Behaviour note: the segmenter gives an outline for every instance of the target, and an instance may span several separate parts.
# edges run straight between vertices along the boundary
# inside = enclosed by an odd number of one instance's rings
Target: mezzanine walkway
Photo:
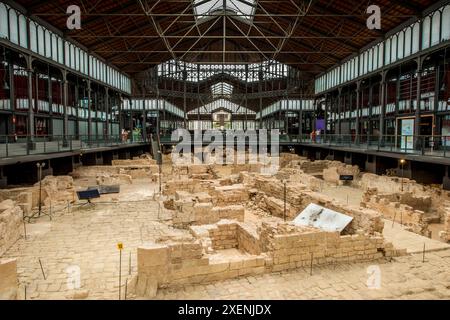
[[[142,139],[124,140],[117,136],[89,137],[85,136],[69,137],[55,136],[48,136],[44,137],[36,137],[32,140],[28,137],[21,137],[17,138],[9,137],[0,137],[0,165],[4,165],[42,160],[69,156],[77,154],[98,152],[114,150],[144,145],[148,143]]]

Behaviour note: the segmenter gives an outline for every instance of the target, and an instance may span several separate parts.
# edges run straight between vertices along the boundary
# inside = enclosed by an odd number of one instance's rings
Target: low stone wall
[[[103,177],[107,178],[111,177],[115,177],[118,175],[127,175],[134,179],[147,178],[151,178],[155,174],[159,174],[159,167],[156,165],[152,165],[146,160],[145,160],[147,164],[136,164],[134,160],[114,160],[115,165],[111,166],[85,166],[76,168],[72,174],[73,178],[80,178],[95,177],[99,178]]]
[[[165,182],[163,192],[163,196],[174,197],[177,191],[183,191],[193,193],[208,192],[212,187],[212,182],[208,181],[203,181],[191,179],[183,179],[179,180],[173,180]]]
[[[212,195],[214,206],[224,206],[240,204],[245,204],[249,199],[248,192],[244,185],[240,184],[228,186],[222,186],[214,187],[210,192],[211,197]]]
[[[263,223],[261,227],[252,231],[250,227],[235,221],[221,221],[215,225],[191,227],[191,232],[195,238],[188,241],[159,243],[138,247],[138,276],[136,290],[137,295],[141,296],[154,297],[158,289],[183,284],[199,284],[239,277],[292,269],[312,265],[323,265],[335,263],[343,263],[369,261],[405,254],[405,251],[396,251],[390,243],[385,243],[382,237],[371,236],[362,234],[347,236],[341,236],[337,233],[329,233],[311,228],[302,228],[286,224],[271,224]],[[220,255],[221,249],[237,248],[241,249],[241,254],[229,255]],[[212,250],[205,249],[205,244],[211,246]]]
[[[323,170],[323,179],[327,182],[332,183],[338,185],[343,185],[344,183],[345,182],[340,180],[340,176],[345,175],[350,175],[354,177],[354,181],[358,179],[360,174],[360,170],[358,166],[356,166],[346,165],[342,163],[342,164],[327,168]]]
[[[257,230],[248,225],[244,223],[239,223],[238,226],[237,239],[238,237],[238,249],[242,251],[242,252],[246,252],[252,255],[260,255],[262,252],[260,237]]]
[[[303,188],[307,188],[314,191],[318,191],[322,189],[325,184],[325,181],[314,176],[309,174],[306,174],[302,171],[298,169],[288,168],[284,168],[278,172],[275,176],[278,180],[288,181],[286,182],[290,183],[288,184],[301,182]]]
[[[446,242],[450,242],[450,207],[448,207],[446,213],[444,220],[444,230],[440,232],[439,236],[440,236],[441,239]]]
[[[73,178],[84,178],[91,177],[104,176],[108,176],[121,173],[120,172],[120,168],[119,167],[109,166],[80,166],[75,169],[71,174]]]
[[[73,183],[73,178],[70,176],[46,176],[42,181],[42,201],[45,206],[50,206],[50,202],[53,205],[61,204],[65,204],[68,202],[73,203],[76,199],[76,194],[75,189]],[[39,182],[35,186],[37,189],[39,186]]]
[[[173,226],[180,228],[185,228],[191,225],[213,224],[223,219],[234,219],[240,221],[244,221],[245,211],[243,205],[234,205],[219,207],[213,206],[212,197],[205,193],[198,193],[190,194],[185,192],[177,191],[174,206],[175,211],[172,216]]]
[[[352,235],[340,236],[338,232],[333,233],[327,232],[322,232],[309,228],[300,228],[289,225],[271,225],[263,223],[260,233],[264,250],[267,251],[273,263],[271,271],[279,271],[298,268],[312,265],[323,265],[327,264],[372,261],[385,257],[389,257],[406,253],[395,251],[392,244],[384,242],[383,237],[377,237],[360,234]]]
[[[294,161],[302,161],[307,160],[307,158],[299,156],[300,155],[289,153],[281,153],[280,158],[280,167],[283,168],[287,167],[288,166]]]
[[[393,220],[406,226],[409,231],[428,237],[431,237],[431,232],[428,228],[427,215],[424,211],[418,210],[415,208],[421,208],[429,210],[431,205],[431,197],[414,197],[411,193],[399,194],[378,194],[374,189],[367,191],[364,195],[361,205],[380,212],[385,219]]]
[[[73,178],[70,176],[47,176],[41,181],[42,187],[42,197],[41,201],[43,206],[49,206],[51,202],[53,206],[56,205],[69,202],[73,203],[76,199],[76,194],[73,182]],[[39,207],[39,183],[37,183],[32,187],[0,190],[0,201],[7,200],[13,200],[22,210],[27,215],[31,213],[33,208]]]
[[[22,209],[25,214],[30,214],[32,211],[32,209],[38,206],[39,198],[39,188],[35,187],[28,188],[24,188],[4,189],[0,190],[0,202],[7,200],[12,200]]]
[[[285,213],[284,209],[285,207],[284,202],[284,198],[283,200],[275,198],[276,197],[269,197],[265,195],[264,194],[261,201],[259,201],[259,207],[264,209],[263,210],[271,213],[271,215],[281,218],[285,218]],[[286,218],[295,217],[298,212],[295,208],[288,203],[286,203]]]
[[[297,214],[304,210],[309,204],[313,203],[350,216],[354,218],[350,224],[346,229],[348,233],[355,233],[360,230],[366,233],[373,234],[376,232],[382,233],[384,225],[381,214],[371,209],[351,206],[340,203],[329,197],[320,193],[309,190],[302,183],[288,183],[286,187],[287,201],[289,205],[288,215],[287,219],[291,220],[295,218]],[[265,205],[265,198],[270,197],[283,201],[283,215],[284,213],[284,186],[282,182],[273,178],[261,177],[256,176],[254,186],[258,193],[255,199],[253,199],[254,203],[264,210],[269,210]],[[270,208],[273,211],[266,211],[280,217],[280,208],[281,204],[278,200],[278,206]]]
[[[230,223],[226,222],[225,223],[221,222],[216,224],[215,228],[209,229],[209,236],[211,240],[212,250],[223,250],[228,249],[237,248],[239,244],[237,235],[238,225],[234,223]]]
[[[17,268],[17,264],[16,260],[0,260],[0,300],[16,300],[17,298],[18,285]]]
[[[162,194],[170,198],[163,203],[167,209],[176,210],[173,213],[173,223],[175,227],[185,228],[191,225],[209,224],[218,222],[222,219],[234,219],[239,221],[243,221],[245,213],[244,205],[248,201],[249,197],[248,193],[243,185],[228,185],[222,186],[220,181],[204,181],[191,179],[176,181],[170,181],[166,183]]]
[[[377,189],[379,193],[397,193],[401,192],[402,184],[404,192],[409,192],[413,193],[417,195],[423,195],[426,188],[422,185],[413,180],[405,179],[398,177],[380,176],[375,174],[367,173],[363,173],[358,184],[359,188],[366,190],[373,189]]]
[[[303,171],[304,173],[309,174],[322,174],[324,170],[329,168],[332,167],[339,167],[343,165],[343,163],[337,161],[323,160],[311,161],[305,158],[304,158],[300,160],[296,160],[292,161],[289,167],[299,169]]]
[[[0,257],[21,237],[23,226],[22,227],[23,212],[21,208],[17,206],[15,202],[11,200],[6,200],[0,203]]]
[[[138,158],[131,160],[112,160],[112,166],[142,166],[157,165],[157,164],[156,160],[152,159],[149,157],[147,158]]]
[[[133,183],[132,177],[130,175],[122,174],[113,174],[115,175],[103,176],[97,176],[96,181],[97,185],[109,186],[114,185],[129,185]]]

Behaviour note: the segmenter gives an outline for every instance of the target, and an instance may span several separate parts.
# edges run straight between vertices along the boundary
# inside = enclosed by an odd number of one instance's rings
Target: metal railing
[[[373,135],[342,135],[328,134],[326,135],[313,136],[309,135],[289,135],[287,139],[292,143],[298,143],[316,145],[320,145],[330,147],[337,147],[384,152],[389,152],[424,156],[443,157],[450,157],[450,136],[433,136],[423,135],[419,136],[413,135],[387,135],[383,136]]]
[[[335,134],[318,135],[318,136],[308,134],[300,135],[288,135],[284,134],[279,137],[280,144],[302,144],[319,145],[325,147],[336,147],[352,149],[356,149],[360,151],[372,151],[396,153],[414,155],[450,158],[450,136],[435,136],[422,135],[418,136],[412,135],[387,135],[383,136],[375,135],[359,135],[345,134],[341,135]],[[171,141],[171,134],[161,136],[161,144],[174,144],[178,142]],[[271,142],[270,130],[268,132],[267,143]],[[224,132],[223,142],[226,142],[226,133]],[[194,141],[194,136],[191,132],[191,141]]]
[[[143,137],[115,135],[99,135],[89,136],[85,135],[71,136],[25,136],[10,135],[6,136],[0,136],[0,159],[24,156],[65,152],[83,151],[91,149],[110,147],[115,147],[123,145],[127,145],[145,143],[146,139]]]

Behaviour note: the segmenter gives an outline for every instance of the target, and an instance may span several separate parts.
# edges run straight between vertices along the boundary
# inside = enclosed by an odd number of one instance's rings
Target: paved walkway
[[[157,184],[146,181],[138,181],[131,185],[122,187],[123,194],[100,198],[102,202],[118,200],[122,202],[113,204],[104,203],[95,205],[95,209],[87,207],[77,211],[63,211],[50,222],[48,217],[43,217],[36,225],[28,225],[28,239],[18,241],[3,258],[17,258],[20,287],[19,298],[23,299],[26,285],[27,299],[63,299],[72,297],[75,291],[70,288],[70,273],[79,268],[81,297],[89,299],[117,299],[119,290],[119,252],[116,246],[121,241],[124,245],[122,260],[122,285],[136,274],[136,248],[144,243],[175,232],[181,235],[188,235],[187,230],[175,230],[164,223],[165,216],[164,212],[159,212],[157,203],[151,200]],[[383,261],[379,263],[342,265],[315,268],[312,277],[308,270],[301,269],[289,272],[236,279],[212,284],[165,289],[158,292],[157,299],[362,299],[450,299],[450,250],[426,252],[424,264],[422,254],[392,259],[392,262]],[[381,273],[381,288],[376,290],[367,288],[368,270],[378,270],[377,265]],[[398,234],[399,240],[408,234],[392,230],[393,235]],[[41,269],[40,261],[45,274],[45,280]],[[126,288],[122,287],[122,298]],[[88,185],[92,181],[83,181]],[[131,276],[128,274],[131,264]]]
[[[422,262],[422,255],[414,255],[394,259],[390,262],[375,264],[350,264],[315,268],[311,277],[309,270],[301,269],[295,271],[229,280],[218,283],[205,285],[189,286],[159,290],[156,299],[197,299],[228,300],[233,299],[242,300],[251,299],[278,300],[337,299],[341,300],[372,299],[450,299],[450,250],[427,253],[425,263]],[[379,270],[381,285],[378,289],[369,289],[367,282],[372,283],[373,278],[368,273],[373,270]]]
[[[423,252],[424,248],[428,252],[433,251],[450,249],[450,245],[443,242],[425,237],[415,233],[410,232],[405,230],[403,226],[397,223],[393,223],[389,220],[384,220],[385,224],[383,234],[387,241],[392,242],[395,248],[400,249],[407,249],[407,253],[419,253]]]
[[[119,252],[117,248],[117,243],[122,242],[124,246],[122,257],[122,286],[129,279],[130,253],[131,255],[131,274],[136,275],[136,248],[146,242],[152,241],[164,235],[176,232],[184,235],[187,231],[175,231],[162,221],[158,222],[158,206],[156,202],[149,200],[138,202],[125,202],[113,204],[102,203],[91,207],[87,206],[80,210],[68,212],[64,210],[50,222],[48,217],[41,218],[36,224],[27,226],[28,235],[27,240],[21,239],[1,258],[18,258],[18,272],[20,285],[19,298],[23,299],[26,285],[27,299],[64,299],[73,296],[74,291],[70,287],[70,273],[80,267],[81,291],[88,294],[87,299],[118,299],[119,267]],[[130,186],[122,186],[129,191],[136,190],[117,197],[122,201],[133,201],[137,198],[143,199],[143,195],[152,194],[157,185],[145,180],[141,185],[135,183]],[[165,218],[164,213],[159,213],[161,220]],[[41,261],[45,279],[41,269],[39,260]],[[109,199],[101,197],[102,202]],[[125,290],[123,286],[122,298]]]

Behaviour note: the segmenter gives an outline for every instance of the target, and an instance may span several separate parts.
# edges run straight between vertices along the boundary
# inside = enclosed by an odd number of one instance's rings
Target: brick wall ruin
[[[239,182],[229,176],[228,178],[216,180],[207,180],[190,178],[186,179],[167,181],[164,186],[163,194],[166,198],[164,205],[166,209],[173,210],[172,214],[173,226],[180,228],[186,228],[191,225],[196,225],[216,223],[222,219],[234,219],[240,221],[244,221],[245,209],[244,205],[249,201],[249,195],[244,185],[240,184],[234,184],[234,182]],[[210,171],[211,166],[194,166],[190,168],[175,167],[177,172],[187,173],[192,177],[192,175],[216,175]]]
[[[23,212],[21,208],[17,206],[15,202],[11,200],[6,200],[0,203],[0,258],[21,236],[23,228],[22,226]]]
[[[394,194],[379,194],[373,189],[367,191],[364,195],[362,205],[380,212],[384,218],[400,223],[408,228],[407,230],[427,237],[431,237],[431,233],[428,229],[427,213],[431,206],[431,198],[421,196],[415,197],[412,193]]]
[[[350,225],[346,228],[347,232],[353,233],[359,230],[372,234],[375,232],[382,232],[384,225],[380,213],[367,208],[356,207],[340,203],[329,197],[318,192],[311,191],[303,183],[291,182],[286,185],[287,219],[291,220],[295,218],[297,214],[305,209],[309,204],[314,203],[327,208],[350,216],[354,218]],[[256,193],[253,201],[257,206],[275,216],[282,218],[284,217],[284,184],[275,178],[259,176],[253,179],[254,183],[248,187],[256,189]]]
[[[16,300],[17,298],[18,283],[17,270],[17,263],[15,259],[11,260],[0,260],[0,300]]]
[[[323,170],[322,174],[325,181],[328,182],[338,185],[342,185],[346,182],[340,180],[341,175],[348,175],[353,176],[356,181],[359,177],[360,173],[359,167],[357,166],[346,165],[342,163],[339,163],[327,168]]]
[[[440,232],[440,235],[439,235],[442,240],[446,242],[450,242],[450,207],[448,207],[446,213],[444,220],[444,230]]]
[[[173,241],[147,245],[138,249],[138,276],[136,290],[137,295],[154,297],[158,288],[167,287],[184,284],[192,284],[205,283],[239,277],[279,271],[314,265],[368,261],[405,254],[405,251],[396,251],[390,243],[385,243],[382,237],[361,234],[342,236],[337,233],[323,232],[317,229],[299,227],[283,223],[264,223],[257,229],[236,221],[225,220],[213,225],[197,226],[191,228],[193,239],[179,242]],[[240,254],[225,255],[220,253],[231,249],[239,249]]]

